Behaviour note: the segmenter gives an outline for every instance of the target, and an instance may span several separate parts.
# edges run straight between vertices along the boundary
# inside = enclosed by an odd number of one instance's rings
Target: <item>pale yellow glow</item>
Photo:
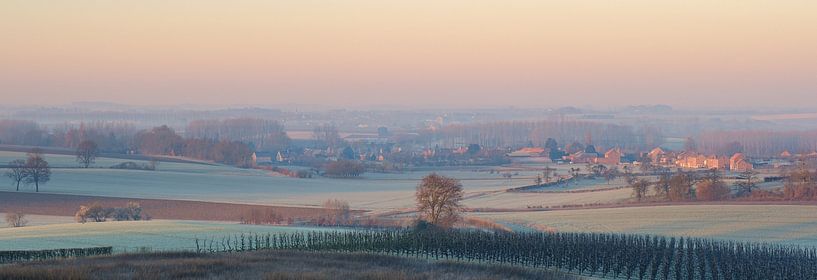
[[[803,99],[817,102],[817,1],[390,1],[384,0],[356,1],[144,0],[136,1],[74,0],[70,1],[6,0],[0,2],[0,95],[11,102],[30,103],[33,97],[55,103],[83,100],[101,100],[141,104],[173,103],[242,104],[306,103],[365,104],[397,103],[416,104],[444,103],[466,105],[529,105],[534,97],[540,104],[663,103],[690,105],[701,102],[737,102],[746,105],[799,105]]]

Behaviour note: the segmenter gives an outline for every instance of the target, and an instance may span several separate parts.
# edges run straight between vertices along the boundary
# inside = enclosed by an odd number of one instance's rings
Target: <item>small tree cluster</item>
[[[111,218],[117,221],[127,221],[131,220],[136,221],[150,219],[142,213],[142,208],[140,204],[136,202],[128,202],[126,206],[122,208],[106,208],[98,203],[94,203],[89,206],[82,205],[79,210],[75,213],[75,220],[80,223],[93,222],[104,222]]]
[[[812,173],[808,169],[805,163],[799,162],[797,166],[787,174],[788,178],[784,187],[784,198],[791,200],[813,200],[817,199],[817,172]]]
[[[16,190],[19,191],[21,184],[29,185],[34,184],[35,186],[35,191],[38,192],[40,184],[44,184],[50,180],[51,170],[48,162],[44,158],[40,149],[34,149],[27,154],[27,158],[25,161],[21,160],[14,160],[9,163],[9,170],[4,174],[10,178],[16,186]]]
[[[284,221],[283,217],[271,209],[266,209],[262,210],[257,208],[254,208],[247,211],[242,215],[241,219],[241,223],[244,224],[262,225],[263,224],[280,224]]]
[[[325,164],[325,175],[329,176],[340,177],[357,177],[361,175],[365,172],[365,166],[361,163],[356,161],[348,160],[340,160]]]

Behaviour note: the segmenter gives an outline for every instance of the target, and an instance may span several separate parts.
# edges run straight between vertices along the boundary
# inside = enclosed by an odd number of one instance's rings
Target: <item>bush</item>
[[[145,170],[152,171],[156,169],[156,162],[152,160],[150,164],[141,164],[133,162],[125,162],[111,166],[110,168],[113,169],[117,169],[138,170]]]
[[[696,195],[696,200],[709,201],[714,201],[723,200],[729,197],[730,191],[729,187],[720,181],[711,181],[707,180],[697,184],[695,189]]]
[[[301,178],[312,178],[312,172],[308,170],[301,169],[296,172],[296,176],[294,177]]]
[[[252,224],[256,225],[267,224],[281,224],[283,220],[282,216],[276,213],[271,209],[262,210],[258,209],[251,209],[243,214],[241,218],[241,224]]]
[[[361,163],[356,161],[346,160],[339,160],[341,161],[330,162],[325,165],[325,175],[329,176],[342,177],[357,177],[365,172],[365,166]]]
[[[6,220],[7,224],[11,227],[23,227],[27,225],[29,220],[25,219],[25,215],[21,213],[7,213],[6,216]]]

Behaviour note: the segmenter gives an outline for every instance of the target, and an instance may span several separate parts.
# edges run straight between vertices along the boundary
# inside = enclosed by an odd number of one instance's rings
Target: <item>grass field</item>
[[[0,250],[23,250],[113,246],[116,252],[129,252],[139,250],[143,248],[151,250],[195,250],[195,239],[207,237],[221,237],[229,235],[247,233],[271,233],[278,232],[342,230],[346,229],[302,227],[264,226],[229,223],[189,221],[154,220],[147,221],[111,222],[79,224],[75,223],[56,224],[15,228],[0,228]]]
[[[550,270],[493,265],[426,260],[373,254],[277,251],[256,251],[254,252],[210,254],[184,253],[165,253],[133,254],[13,265],[0,268],[0,279],[266,279],[273,280],[296,279],[304,280],[321,279],[493,279],[584,279],[584,278]]]
[[[817,206],[783,205],[685,205],[681,206],[662,206],[593,209],[506,213],[479,213],[471,215],[490,220],[506,222],[541,230],[548,230],[568,232],[607,232],[653,234],[669,236],[683,236],[706,237],[744,241],[769,242],[809,246],[817,246]]]
[[[423,170],[400,173],[366,173],[362,178],[348,179],[324,178],[300,179],[273,175],[264,170],[241,169],[228,166],[162,162],[156,171],[120,170],[106,168],[112,165],[126,161],[121,159],[98,158],[94,168],[78,169],[74,157],[66,155],[45,155],[47,159],[54,168],[51,181],[40,188],[42,192],[51,193],[119,197],[168,199],[276,205],[316,206],[326,199],[335,198],[349,201],[354,209],[382,209],[409,208],[414,206],[413,197],[416,186],[424,175],[435,172],[461,180],[467,193],[494,191],[531,184],[538,171],[528,168],[515,169],[494,167],[466,168],[445,168],[438,170]],[[25,157],[25,153],[13,152],[0,152],[0,163]],[[501,174],[488,172],[493,169],[516,174],[512,179],[504,179]],[[0,183],[0,190],[14,190],[9,179],[6,184]],[[32,190],[27,186],[26,191]]]
[[[473,208],[479,208],[524,209],[530,207],[553,207],[567,205],[579,205],[623,202],[631,197],[632,190],[627,188],[620,189],[578,193],[561,192],[549,193],[508,192],[487,193],[479,196],[474,196],[468,199],[464,200],[464,205]]]

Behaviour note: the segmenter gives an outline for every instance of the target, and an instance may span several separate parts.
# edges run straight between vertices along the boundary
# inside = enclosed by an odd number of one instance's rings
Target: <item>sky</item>
[[[574,105],[603,107],[636,104],[665,104],[684,107],[704,106],[743,107],[817,107],[817,65],[817,1],[545,1],[438,0],[434,1],[348,0],[341,1],[191,0],[70,0],[4,0],[0,2],[0,95],[4,104],[55,105],[81,101],[99,101],[138,105],[200,104],[205,105],[270,105],[295,103],[361,107],[379,105],[477,107],[505,106],[546,107]]]

